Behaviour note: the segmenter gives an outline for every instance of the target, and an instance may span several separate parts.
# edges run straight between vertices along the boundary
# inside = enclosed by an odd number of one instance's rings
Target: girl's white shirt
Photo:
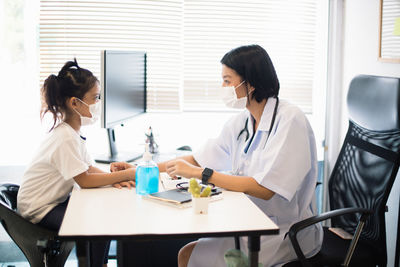
[[[276,98],[269,98],[265,107],[257,130],[251,143],[250,139],[253,134],[253,121],[250,112],[246,110],[235,116],[226,123],[219,137],[210,140],[198,151],[194,155],[195,160],[203,167],[208,167],[218,171],[229,172],[234,175],[253,177],[259,184],[276,193],[269,201],[250,196],[248,196],[254,203],[280,227],[280,235],[261,237],[261,250],[259,254],[260,262],[265,266],[279,266],[297,257],[287,237],[283,237],[293,223],[312,216],[316,214],[316,206],[315,189],[317,178],[317,155],[314,135],[308,120],[300,109],[284,100],[280,100],[274,125],[267,141],[267,137],[276,101]],[[226,251],[234,248],[234,238],[209,238],[200,240],[193,251],[188,266],[225,266],[223,256]],[[300,232],[298,238],[302,240],[301,246],[306,255],[316,254],[320,249],[322,243],[323,233],[321,225],[317,224]],[[248,117],[248,125],[249,137],[247,141],[245,132],[238,138],[239,133],[243,128]],[[247,253],[247,238],[241,238],[241,249]]]
[[[36,154],[24,174],[18,194],[17,205],[18,212],[24,217],[35,223],[40,222],[45,215],[58,204],[63,202],[67,199],[71,192],[75,182],[72,178],[88,170],[92,164],[92,160],[86,149],[85,141],[69,124],[62,122],[53,130],[49,133],[47,137],[41,144]]]

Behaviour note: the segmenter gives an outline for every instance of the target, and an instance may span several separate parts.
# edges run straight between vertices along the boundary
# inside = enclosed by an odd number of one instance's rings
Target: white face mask
[[[222,99],[227,107],[238,109],[244,109],[246,106],[247,100],[247,96],[242,97],[238,99],[236,92],[236,88],[237,88],[242,85],[245,81],[243,81],[237,86],[236,87],[232,86],[222,87]]]
[[[74,109],[80,116],[81,122],[81,126],[85,126],[94,124],[99,118],[101,114],[101,103],[102,102],[98,101],[96,103],[89,105],[84,102],[78,98],[76,98],[84,104],[89,107],[89,111],[91,115],[91,117],[85,117],[81,115],[78,111]]]

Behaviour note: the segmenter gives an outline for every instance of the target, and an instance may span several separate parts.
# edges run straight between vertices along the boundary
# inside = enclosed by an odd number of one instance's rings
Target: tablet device
[[[175,189],[167,190],[162,192],[158,192],[149,194],[148,197],[152,199],[156,199],[177,204],[182,204],[188,202],[190,202],[192,198],[191,193],[190,193],[185,190],[182,190],[177,188]],[[216,195],[221,193],[221,190],[218,189],[211,193],[211,196]]]
[[[161,192],[152,193],[148,195],[149,198],[156,199],[163,201],[172,202],[176,204],[180,204],[191,201],[191,193],[177,189],[170,189],[172,190],[168,190]]]

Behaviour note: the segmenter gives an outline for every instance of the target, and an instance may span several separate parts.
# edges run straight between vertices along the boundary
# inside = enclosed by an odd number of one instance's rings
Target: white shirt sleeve
[[[310,133],[313,137],[313,133],[308,128],[308,124],[304,114],[298,113],[291,116],[285,116],[277,123],[276,131],[272,133],[265,148],[260,148],[258,159],[260,163],[264,165],[264,168],[253,176],[260,184],[269,189],[282,196],[289,201],[290,201],[300,187],[302,182],[311,168]]]
[[[86,146],[84,146],[84,151],[83,151],[85,162],[89,165],[87,166],[92,166],[93,164],[94,163],[92,158],[88,152],[86,148]]]
[[[232,144],[232,120],[230,120],[224,125],[223,129],[218,137],[213,139],[209,139],[204,146],[193,154],[194,158],[200,166],[204,167],[208,167],[214,169],[218,171],[227,171],[231,170],[231,166]]]
[[[56,168],[64,178],[66,181],[88,170],[89,165],[83,155],[81,155],[80,149],[80,144],[75,140],[72,137],[63,141],[55,150],[51,157],[51,162]]]

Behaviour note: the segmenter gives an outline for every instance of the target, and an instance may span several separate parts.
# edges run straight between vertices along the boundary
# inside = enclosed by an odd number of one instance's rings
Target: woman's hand
[[[119,171],[131,168],[134,168],[134,165],[132,165],[126,162],[114,162],[110,164],[110,171],[112,172]]]
[[[135,187],[135,182],[133,181],[124,181],[122,182],[113,184],[113,187],[120,189],[123,189],[121,188],[126,187],[130,189],[130,188]]]
[[[166,164],[166,171],[170,177],[175,178],[177,178],[177,176],[182,176],[188,178],[192,178],[192,177],[200,179],[202,170],[201,168],[191,164],[188,162],[182,159],[177,159],[169,161]]]

